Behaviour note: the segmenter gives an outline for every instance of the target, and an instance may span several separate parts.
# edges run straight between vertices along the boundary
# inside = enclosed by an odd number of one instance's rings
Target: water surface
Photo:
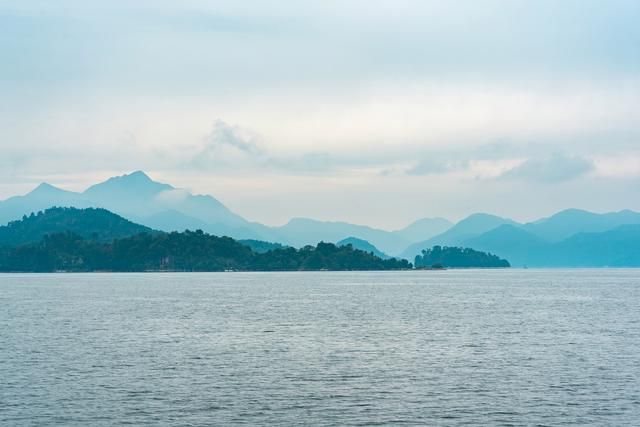
[[[640,426],[640,270],[470,270],[458,271],[352,273],[75,274],[0,275],[0,424],[6,425],[324,425],[618,425]]]

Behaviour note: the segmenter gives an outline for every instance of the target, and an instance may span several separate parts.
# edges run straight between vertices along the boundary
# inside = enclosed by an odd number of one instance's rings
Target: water
[[[0,425],[97,425],[388,425],[640,425],[640,270],[525,270],[357,273],[86,274],[38,275],[0,275]]]

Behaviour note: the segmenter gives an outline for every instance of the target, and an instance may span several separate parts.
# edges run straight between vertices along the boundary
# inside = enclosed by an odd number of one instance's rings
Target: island
[[[434,269],[439,270],[447,268],[505,268],[510,267],[510,263],[506,260],[492,254],[479,251],[470,248],[441,246],[435,245],[433,248],[422,250],[422,255],[415,256],[415,268],[424,269]]]

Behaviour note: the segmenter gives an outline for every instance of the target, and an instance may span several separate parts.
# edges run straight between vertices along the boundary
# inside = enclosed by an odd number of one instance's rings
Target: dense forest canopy
[[[468,248],[435,246],[430,249],[423,250],[421,255],[416,256],[415,263],[416,268],[450,267],[455,268],[495,268],[510,267],[509,262],[492,254],[478,251]]]
[[[359,247],[342,241],[337,244],[319,242],[316,246],[305,246],[300,249],[257,240],[239,240],[211,235],[200,230],[168,233],[157,231],[134,223],[105,209],[54,208],[29,215],[0,228],[0,271],[46,272],[59,271],[290,271],[317,270],[392,270],[413,268],[405,259],[390,259],[381,257],[368,242],[355,240]],[[494,255],[465,248],[435,246],[416,257],[416,268],[446,267],[509,267],[508,262]]]
[[[23,244],[39,242],[45,235],[63,232],[70,232],[87,239],[107,242],[117,238],[121,238],[144,232],[150,233],[154,232],[149,228],[132,222],[105,209],[97,208],[80,209],[67,207],[54,207],[41,211],[23,216],[21,220],[12,221],[4,226],[0,226],[0,246],[15,246]]]
[[[340,247],[330,243],[320,243],[316,246],[307,246],[300,249],[288,248],[275,249],[264,253],[256,253],[249,247],[231,238],[212,236],[199,230],[170,233],[142,233],[129,237],[106,242],[85,239],[74,233],[59,233],[45,236],[42,241],[14,247],[0,248],[0,271],[50,272],[57,271],[221,271],[229,270],[246,271],[349,270],[381,270],[408,269],[413,266],[406,260],[383,260],[367,252],[356,250],[349,246]]]
[[[284,249],[288,247],[288,246],[278,243],[252,239],[241,239],[243,240],[238,240],[240,243],[251,248],[255,252],[259,253],[263,253],[277,249]]]

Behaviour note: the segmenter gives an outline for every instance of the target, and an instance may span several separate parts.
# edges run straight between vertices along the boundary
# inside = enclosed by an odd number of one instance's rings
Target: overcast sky
[[[455,220],[479,210],[527,221],[571,206],[602,212],[640,206],[640,2],[607,0],[331,1],[79,1],[0,1],[0,199],[27,192],[42,180],[75,191],[108,177],[142,169],[157,180],[212,195],[243,216],[269,224],[280,224],[295,216],[355,222],[395,229],[421,217],[442,216]]]

